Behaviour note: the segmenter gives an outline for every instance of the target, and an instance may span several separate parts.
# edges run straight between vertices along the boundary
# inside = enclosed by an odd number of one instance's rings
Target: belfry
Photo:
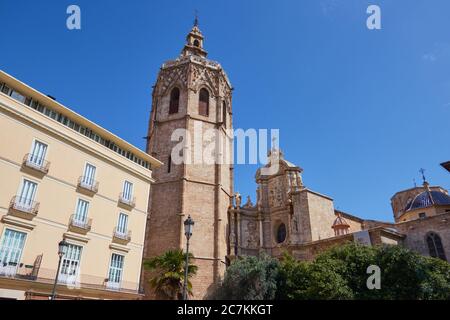
[[[217,138],[232,146],[232,137],[227,136],[227,129],[232,128],[232,88],[227,76],[219,63],[207,59],[207,53],[204,47],[204,38],[196,19],[180,55],[176,59],[165,62],[162,66],[153,89],[151,111],[148,132],[147,152],[166,164],[153,172],[156,182],[152,187],[150,198],[150,213],[147,228],[145,254],[147,258],[157,256],[170,249],[185,249],[185,238],[183,232],[183,221],[190,215],[195,222],[194,233],[190,241],[191,251],[196,259],[192,262],[199,267],[197,275],[192,281],[194,298],[199,299],[204,298],[213,291],[215,284],[219,283],[224,273],[227,250],[227,212],[233,193],[233,168],[231,164],[215,163],[180,163],[173,158],[173,147],[180,142],[171,140],[173,132],[178,129],[194,134],[194,128],[200,128],[204,132],[214,129],[221,136]],[[188,152],[190,145],[181,151]],[[148,288],[147,296],[153,295]],[[184,141],[190,144],[195,141]]]

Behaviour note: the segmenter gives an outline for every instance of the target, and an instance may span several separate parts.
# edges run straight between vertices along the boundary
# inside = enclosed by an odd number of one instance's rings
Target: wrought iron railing
[[[5,277],[10,278],[30,280],[36,280],[39,270],[43,255],[39,255],[35,260],[33,265],[28,265],[23,263],[19,263],[10,261],[0,261],[0,277]]]
[[[124,232],[120,231],[116,226],[113,231],[113,237],[117,239],[122,240],[127,242],[131,241],[131,237],[132,233],[131,230],[129,230]]]
[[[80,176],[78,180],[78,187],[89,191],[95,193],[99,192],[98,191],[99,182],[89,177],[85,176]]]
[[[31,154],[26,154],[23,159],[23,165],[29,168],[40,171],[41,172],[47,174],[49,170],[50,164],[50,162],[45,160],[44,158]]]
[[[39,202],[34,201],[31,199],[18,196],[15,196],[11,199],[9,208],[12,210],[19,211],[28,214],[33,215],[37,215],[37,214],[39,210]]]
[[[76,289],[86,288],[89,289],[115,291],[123,293],[136,294],[143,294],[139,290],[139,283],[127,281],[114,282],[109,280],[108,278],[81,273],[82,269],[78,269],[76,274],[72,275],[59,275],[58,280],[58,285]],[[42,259],[42,255],[35,260],[39,262],[32,265],[27,265],[23,263],[7,263],[6,265],[0,262],[0,277],[3,278],[27,280],[33,281],[50,286],[53,285],[56,275],[56,269],[42,268],[40,266],[40,262],[39,258]]]
[[[119,197],[119,201],[120,203],[128,206],[134,208],[136,204],[135,205],[136,199],[135,197],[125,196],[125,194],[124,193],[120,193]]]
[[[91,218],[83,220],[78,217],[78,216],[74,214],[70,216],[69,226],[89,231],[91,230],[92,220]]]

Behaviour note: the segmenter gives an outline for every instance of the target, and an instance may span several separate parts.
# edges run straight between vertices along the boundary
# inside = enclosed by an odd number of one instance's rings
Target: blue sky
[[[280,128],[280,146],[287,159],[304,168],[304,182],[309,188],[332,197],[339,209],[367,218],[391,220],[390,197],[397,191],[412,187],[414,178],[420,183],[419,168],[424,167],[430,183],[449,187],[450,176],[438,164],[450,159],[450,132],[448,123],[450,112],[450,2],[446,0],[421,1],[341,0],[264,1],[260,0],[137,1],[98,0],[48,1],[0,0],[0,19],[2,27],[2,45],[0,51],[0,68],[42,92],[54,96],[59,101],[143,149],[151,103],[151,88],[162,63],[177,56],[192,25],[194,9],[199,11],[200,27],[206,37],[205,46],[211,59],[219,61],[226,70],[235,89],[233,99],[234,125],[238,128]],[[235,171],[235,189],[255,199],[254,165],[238,165]],[[81,7],[82,28],[79,32],[66,29],[66,9],[72,3]],[[379,4],[382,14],[382,30],[369,31],[366,26],[368,4]]]

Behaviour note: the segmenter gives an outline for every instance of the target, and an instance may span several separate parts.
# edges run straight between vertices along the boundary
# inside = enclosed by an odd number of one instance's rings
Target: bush
[[[275,298],[279,266],[279,261],[266,255],[262,255],[258,257],[245,257],[235,260],[227,270],[222,284],[218,290],[216,298],[228,300],[270,300]]]
[[[237,299],[252,300],[269,299],[316,300],[331,299],[335,300],[346,299],[366,300],[370,299],[391,300],[412,299],[416,300],[427,299],[445,299],[450,300],[450,264],[437,258],[424,257],[400,246],[389,246],[371,247],[354,244],[348,244],[335,247],[321,254],[313,262],[302,262],[285,253],[280,262],[265,255],[258,257],[244,257],[235,261],[227,270],[223,284],[219,289],[217,297],[223,299]],[[370,290],[367,286],[367,280],[373,273],[367,273],[367,268],[372,265],[379,266],[381,273],[381,288]]]

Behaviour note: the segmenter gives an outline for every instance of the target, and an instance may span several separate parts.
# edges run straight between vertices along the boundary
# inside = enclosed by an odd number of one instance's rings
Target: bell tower
[[[229,159],[233,136],[229,131],[232,127],[232,88],[227,76],[219,63],[207,59],[207,53],[204,48],[204,39],[196,18],[193,26],[186,38],[186,42],[180,54],[176,59],[165,62],[161,67],[152,94],[152,109],[150,115],[147,141],[147,152],[163,162],[163,166],[154,170],[155,181],[151,189],[145,251],[146,258],[159,255],[170,249],[185,249],[186,242],[183,223],[189,214],[196,223],[190,241],[190,251],[194,256],[194,263],[199,267],[197,275],[192,279],[194,298],[199,299],[207,297],[222,278],[225,268],[225,258],[227,254],[227,210],[230,205],[233,192],[233,167]],[[150,290],[146,289],[146,294],[151,296]]]

